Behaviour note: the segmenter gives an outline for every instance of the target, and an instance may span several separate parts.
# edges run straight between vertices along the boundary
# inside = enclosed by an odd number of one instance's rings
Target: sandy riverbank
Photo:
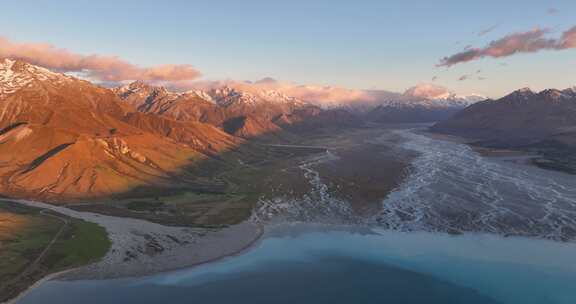
[[[14,303],[28,291],[46,281],[54,279],[65,280],[94,279],[103,279],[141,276],[193,266],[213,261],[239,253],[248,248],[258,240],[262,234],[262,228],[254,223],[246,222],[221,229],[214,229],[166,226],[142,220],[129,218],[122,218],[72,210],[67,208],[28,200],[10,200],[24,205],[37,208],[50,210],[64,215],[95,223],[105,228],[112,243],[109,251],[99,262],[89,265],[49,275],[35,283],[19,296],[7,303]]]

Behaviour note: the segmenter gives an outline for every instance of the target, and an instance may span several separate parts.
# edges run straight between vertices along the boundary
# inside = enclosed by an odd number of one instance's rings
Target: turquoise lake
[[[17,302],[21,304],[42,303],[53,304],[72,303],[250,303],[496,303],[522,303],[526,304],[561,303],[576,303],[576,246],[568,243],[522,238],[506,238],[493,235],[472,234],[455,236],[437,233],[363,230],[346,227],[329,227],[302,225],[284,225],[269,232],[261,242],[243,254],[202,266],[140,278],[97,281],[48,281]]]

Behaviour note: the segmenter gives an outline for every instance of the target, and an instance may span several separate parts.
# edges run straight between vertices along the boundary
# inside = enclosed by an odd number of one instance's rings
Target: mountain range
[[[111,90],[94,85],[89,82],[54,72],[21,61],[3,60],[0,66],[0,192],[6,195],[23,197],[62,198],[98,197],[128,191],[142,185],[175,185],[189,183],[191,178],[180,174],[181,168],[194,160],[208,158],[240,145],[241,140],[211,125],[195,121],[177,121],[161,116],[137,112],[128,103],[124,102]]]
[[[576,88],[570,88],[562,90],[548,89],[537,93],[525,87],[497,100],[487,100],[476,103],[459,112],[447,120],[439,122],[432,127],[431,131],[467,137],[474,140],[476,145],[487,147],[521,149],[536,152],[545,157],[537,161],[539,165],[576,173]]]
[[[458,95],[445,89],[445,88],[428,84],[422,84],[408,89],[404,93],[385,99],[381,99],[377,106],[366,113],[366,118],[368,121],[388,123],[418,123],[442,121],[450,117],[459,111],[479,101],[487,99],[485,96],[475,94],[467,95]],[[378,93],[372,90],[373,95]]]
[[[350,113],[341,109],[324,109],[298,99],[273,90],[263,90],[256,92],[249,92],[226,86],[208,90],[194,90],[181,93],[170,92],[166,88],[147,85],[143,82],[137,81],[113,90],[120,98],[142,113],[166,116],[178,121],[196,121],[209,124],[217,127],[232,135],[244,138],[250,138],[276,136],[284,131],[314,127],[320,127],[330,125],[337,119],[339,124],[348,125],[360,123],[356,117]]]
[[[208,160],[220,163],[235,164],[247,157],[256,157],[262,151],[245,139],[260,140],[268,136],[290,136],[294,133],[332,125],[344,126],[362,123],[355,115],[340,109],[326,109],[271,91],[254,94],[227,87],[204,91],[192,91],[181,93],[170,92],[164,88],[151,86],[139,81],[114,89],[108,89],[68,75],[59,73],[19,60],[3,59],[0,63],[0,191],[3,195],[51,200],[73,200],[83,198],[99,198],[132,191],[144,187],[183,187],[210,188],[194,168]]]
[[[427,121],[448,115],[470,102],[451,94],[439,96],[423,96],[414,90],[396,95],[380,93],[383,99],[371,108],[350,106],[326,107],[290,96],[275,90],[248,90],[227,86],[178,92],[137,81],[112,89],[99,86],[87,81],[30,64],[20,60],[2,59],[0,63],[0,193],[9,196],[35,198],[46,200],[69,200],[106,197],[147,187],[165,188],[190,186],[210,188],[198,174],[198,164],[208,160],[226,164],[236,164],[248,156],[256,157],[261,151],[256,141],[292,138],[319,128],[362,126],[366,120],[381,122]]]
[[[549,89],[539,92],[535,92],[525,87],[497,100],[487,100],[475,103],[447,120],[438,123],[431,129],[435,131],[475,138],[482,140],[500,140],[520,144],[528,144],[564,134],[576,132],[576,89],[572,88],[563,90]]]

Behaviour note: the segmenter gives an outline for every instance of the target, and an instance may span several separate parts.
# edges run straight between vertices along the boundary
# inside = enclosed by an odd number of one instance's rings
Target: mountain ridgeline
[[[441,121],[451,117],[456,113],[474,103],[486,99],[486,97],[479,95],[457,95],[441,87],[428,84],[424,84],[410,88],[403,93],[391,98],[387,98],[377,103],[376,106],[366,113],[366,121],[386,123],[427,123]]]
[[[537,161],[538,165],[545,167],[576,173],[576,89],[572,88],[563,90],[549,89],[537,93],[525,88],[516,91],[498,100],[487,100],[476,103],[459,112],[449,119],[439,122],[432,127],[431,131],[466,137],[475,140],[475,145],[494,148],[507,148],[527,150],[541,154],[545,157]]]
[[[229,183],[217,177],[219,172],[261,161],[267,152],[253,140],[292,140],[297,133],[330,126],[342,127],[362,124],[357,116],[342,109],[324,109],[272,91],[255,94],[224,87],[207,91],[172,93],[161,87],[153,87],[140,82],[114,89],[104,88],[74,77],[59,73],[19,60],[3,59],[0,63],[0,192],[3,196],[61,202],[108,198],[150,189],[186,188],[201,192],[224,192]]]
[[[372,96],[387,96],[376,102],[342,105],[335,107],[323,107],[317,103],[292,97],[275,90],[245,90],[224,85],[207,89],[177,93],[138,81],[114,89],[105,88],[71,76],[51,71],[19,60],[3,59],[0,63],[0,194],[11,197],[20,197],[62,202],[114,197],[147,189],[164,189],[183,188],[222,193],[229,187],[229,180],[219,178],[219,173],[263,161],[265,155],[276,155],[264,149],[263,142],[290,143],[312,131],[365,126],[367,122],[376,123],[429,122],[444,120],[433,127],[433,131],[476,137],[483,140],[516,140],[520,143],[552,143],[556,145],[574,145],[576,93],[572,90],[559,91],[549,90],[536,94],[523,89],[497,101],[485,100],[480,96],[458,96],[444,90],[432,95],[422,93],[420,88],[413,88],[402,94],[371,92]]]
[[[77,199],[91,197],[103,197],[132,190],[140,186],[177,186],[194,182],[194,177],[182,172],[182,168],[194,161],[210,158],[239,146],[243,141],[213,126],[195,121],[176,121],[163,116],[155,116],[137,112],[112,91],[72,77],[57,73],[20,61],[4,60],[0,65],[0,193],[7,196],[45,199]]]
[[[303,101],[272,90],[263,90],[256,92],[248,92],[225,86],[208,90],[194,90],[181,93],[169,92],[166,88],[150,86],[140,81],[136,81],[128,85],[117,88],[113,90],[121,99],[142,113],[161,115],[177,121],[195,121],[212,125],[221,129],[232,135],[244,138],[254,138],[272,136],[277,136],[283,132],[328,126],[337,124],[351,126],[361,123],[356,116],[349,112],[341,109],[324,109]]]

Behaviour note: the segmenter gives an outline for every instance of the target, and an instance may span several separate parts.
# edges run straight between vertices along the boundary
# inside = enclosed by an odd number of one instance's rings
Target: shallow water
[[[338,155],[328,155],[314,159],[302,166],[313,187],[311,193],[301,198],[281,197],[261,201],[254,218],[266,222],[351,223],[403,231],[428,231],[456,233],[481,232],[505,235],[526,236],[563,241],[574,241],[576,237],[576,177],[565,173],[546,170],[535,167],[482,156],[465,144],[436,139],[417,133],[413,130],[393,130],[393,134],[403,139],[395,148],[401,153],[407,150],[416,151],[419,155],[412,161],[410,173],[401,186],[394,190],[382,203],[382,211],[369,218],[355,216],[347,203],[331,196],[321,178],[312,166],[319,161],[328,161]],[[390,133],[382,136],[389,137]]]
[[[572,288],[576,278],[576,245],[551,241],[519,238],[504,238],[492,235],[471,235],[452,236],[440,233],[414,232],[332,230],[296,226],[275,231],[247,253],[212,264],[143,278],[101,281],[47,282],[20,300],[20,304],[43,303],[49,304],[76,303],[231,303],[382,303],[387,301],[394,303],[576,303],[576,289]]]
[[[401,187],[392,193],[383,203],[383,212],[375,218],[382,226],[402,230],[416,230],[458,232],[486,232],[507,235],[529,236],[556,240],[571,241],[576,238],[576,177],[572,175],[504,161],[483,157],[466,145],[452,142],[435,139],[408,131],[397,131],[407,139],[402,145],[403,148],[414,150],[420,153],[413,163],[413,171]]]

